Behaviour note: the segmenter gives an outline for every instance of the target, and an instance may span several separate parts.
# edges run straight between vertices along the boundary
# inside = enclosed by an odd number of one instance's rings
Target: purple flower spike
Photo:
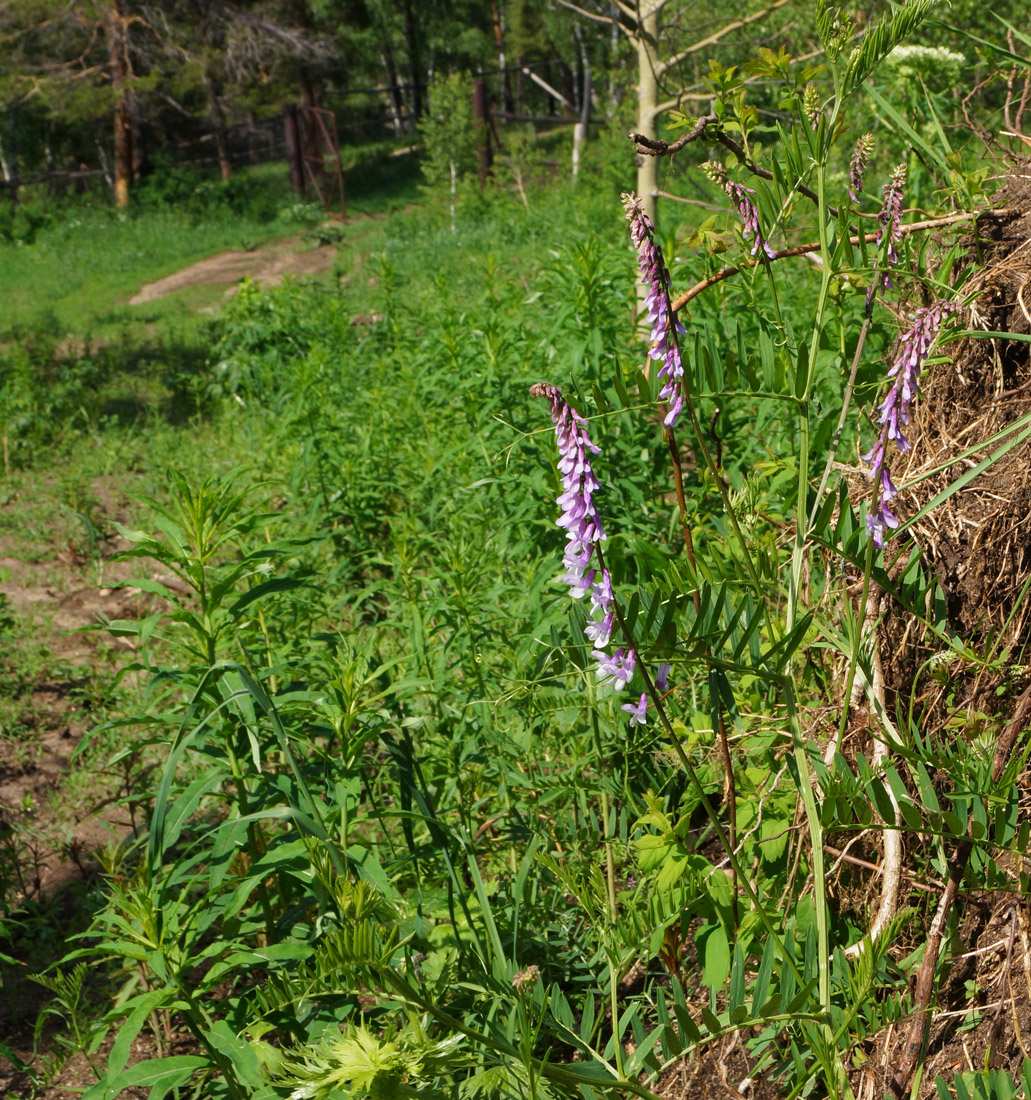
[[[939,299],[930,305],[917,310],[910,328],[900,337],[888,376],[894,381],[879,408],[878,422],[881,426],[881,431],[873,447],[861,458],[867,466],[867,476],[879,482],[877,507],[865,520],[877,548],[883,547],[886,530],[898,528],[899,522],[887,506],[897,495],[898,491],[892,480],[886,461],[887,441],[894,441],[899,452],[905,454],[911,447],[902,430],[909,424],[912,405],[919,390],[919,378],[925,360],[936,342],[945,319],[959,310],[957,303]]]
[[[722,188],[735,205],[743,223],[742,233],[744,237],[754,236],[754,242],[750,254],[755,257],[761,250],[770,260],[776,258],[776,253],[763,236],[759,222],[758,210],[752,198],[756,194],[755,190],[730,180],[724,167],[709,161],[703,168],[712,181]]]
[[[594,493],[601,487],[592,469],[591,456],[600,450],[588,437],[586,420],[566,402],[559,387],[542,383],[531,387],[530,395],[549,399],[559,452],[558,469],[562,475],[563,491],[556,500],[562,511],[556,524],[565,530],[566,546],[563,556],[564,575],[562,579],[574,600],[590,596],[591,618],[585,629],[585,635],[596,651],[602,651],[610,644],[614,616],[612,583],[608,571],[591,568],[596,545],[605,539],[603,525],[594,503]],[[622,688],[633,675],[634,661],[632,652],[624,662],[620,650],[612,670],[607,675]]]
[[[886,258],[889,264],[896,264],[900,259],[895,245],[901,240],[901,219],[903,211],[903,189],[905,181],[906,167],[904,162],[895,169],[889,181],[882,189],[882,207],[877,217],[878,227],[875,240],[878,250],[887,233]],[[894,285],[889,272],[885,270],[879,277],[881,288],[891,289]],[[867,305],[869,306],[877,279],[878,260],[874,259],[875,281],[867,291]]]
[[[876,243],[879,248],[887,230],[888,240],[886,255],[889,263],[897,263],[899,258],[895,245],[901,240],[901,219],[903,211],[903,191],[906,174],[906,166],[903,162],[894,171],[889,181],[882,189],[883,200],[882,208],[877,217],[878,225],[876,236]]]
[[[665,381],[658,398],[669,403],[669,410],[663,421],[667,426],[675,427],[683,405],[681,382],[684,373],[680,351],[676,336],[686,331],[671,307],[671,281],[660,247],[655,241],[653,228],[636,195],[624,193],[622,198],[634,245],[637,249],[642,284],[649,289],[644,302],[651,325],[651,359],[663,362],[657,376]]]
[[[594,493],[601,487],[592,469],[591,456],[600,452],[588,437],[586,420],[566,402],[559,387],[542,383],[531,386],[530,395],[549,400],[559,454],[558,469],[562,476],[562,492],[556,500],[562,512],[556,524],[565,531],[566,547],[563,556],[564,574],[562,580],[575,600],[590,596],[590,617],[584,632],[592,646],[598,679],[621,692],[632,680],[636,672],[637,656],[633,649],[620,648],[613,654],[607,653],[617,612],[611,577],[607,569],[592,568],[596,547],[605,537],[601,520],[594,503]],[[631,726],[645,724],[648,697],[642,694],[637,704],[623,707],[632,715]],[[669,664],[659,664],[657,681],[665,685],[670,668]]]
[[[642,693],[639,698],[638,702],[635,704],[630,703],[622,705],[621,710],[630,714],[630,728],[647,723],[647,706],[648,698],[646,693]]]
[[[872,134],[866,133],[859,138],[854,148],[850,162],[849,183],[849,194],[852,201],[858,204],[863,190],[863,178],[868,158],[873,149],[874,139]]]

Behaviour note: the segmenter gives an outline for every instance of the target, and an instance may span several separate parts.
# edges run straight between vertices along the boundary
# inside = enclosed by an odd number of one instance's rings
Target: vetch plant
[[[876,546],[883,549],[886,530],[898,528],[899,521],[888,505],[897,495],[898,491],[891,477],[886,455],[887,443],[894,442],[899,453],[905,453],[911,448],[903,430],[909,423],[912,405],[919,390],[919,380],[924,362],[937,341],[946,318],[960,310],[955,302],[939,300],[929,306],[918,309],[910,326],[900,338],[888,377],[894,380],[879,408],[878,422],[882,427],[874,446],[863,456],[868,476],[875,484],[876,505],[866,518],[866,524]]]
[[[593,655],[599,680],[621,692],[634,677],[637,659],[633,649],[619,648],[613,655],[606,652],[612,633],[614,600],[610,573],[602,563],[600,572],[591,566],[597,550],[600,559],[600,544],[606,536],[594,502],[594,492],[601,487],[593,472],[590,455],[601,453],[587,433],[587,423],[579,413],[566,402],[559,387],[539,382],[530,388],[531,396],[549,400],[559,454],[558,466],[564,491],[556,500],[563,512],[556,524],[565,530],[567,543],[563,559],[566,572],[563,578],[573,599],[582,599],[589,591],[592,617],[585,629],[585,634],[594,647]]]
[[[760,251],[768,258],[775,259],[775,251],[766,240],[760,227],[758,210],[755,204],[756,191],[730,179],[725,168],[719,164],[710,161],[703,168],[712,181],[720,187],[734,203],[743,222],[742,233],[745,238],[751,237],[755,240],[749,254],[756,256]]]
[[[850,160],[849,171],[849,195],[853,202],[859,204],[863,190],[863,181],[868,159],[873,149],[874,141],[872,134],[866,133],[857,140]]]
[[[662,363],[657,375],[665,381],[658,398],[670,404],[664,419],[664,424],[671,428],[676,427],[683,405],[682,379],[684,374],[678,336],[686,331],[678,319],[670,301],[671,281],[661,250],[654,238],[654,230],[637,196],[624,193],[622,198],[632,240],[638,251],[638,260],[642,284],[648,289],[644,303],[651,326],[651,341],[650,358]]]

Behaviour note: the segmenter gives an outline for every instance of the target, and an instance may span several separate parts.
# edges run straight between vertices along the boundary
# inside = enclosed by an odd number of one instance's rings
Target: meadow
[[[948,571],[944,553],[991,555],[961,539],[973,527],[1001,533],[1022,522],[1027,324],[985,289],[1010,286],[1027,206],[1015,171],[951,144],[937,120],[956,104],[928,93],[919,131],[884,97],[858,107],[850,99],[908,30],[900,17],[852,53],[828,50],[835,91],[824,103],[782,70],[791,117],[760,134],[733,72],[712,71],[727,134],[769,140],[767,180],[713,139],[704,152],[733,169],[687,166],[705,199],[696,209],[663,207],[657,232],[625,198],[629,143],[614,133],[594,143],[575,185],[541,166],[534,183],[463,190],[453,231],[446,201],[382,156],[353,173],[352,217],[326,229],[264,170],[189,204],[173,173],[134,212],[28,210],[0,248],[3,445],[0,627],[4,803],[0,843],[0,968],[8,1091],[19,1096],[246,1098],[676,1096],[1028,1097],[1025,762],[1025,573],[1019,553],[1005,592]],[[213,252],[306,233],[337,248],[330,275],[126,305],[136,287]],[[1006,417],[981,423],[997,367]],[[969,521],[971,492],[1007,505]],[[939,217],[936,238],[909,227]],[[921,1030],[934,988],[934,1029]]]

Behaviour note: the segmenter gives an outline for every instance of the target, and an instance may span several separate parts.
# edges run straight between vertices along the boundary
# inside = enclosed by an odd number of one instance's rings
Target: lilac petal
[[[644,725],[647,721],[647,702],[648,698],[646,693],[642,693],[639,698],[637,704],[623,704],[621,710],[631,715],[629,726],[632,728],[638,725]]]

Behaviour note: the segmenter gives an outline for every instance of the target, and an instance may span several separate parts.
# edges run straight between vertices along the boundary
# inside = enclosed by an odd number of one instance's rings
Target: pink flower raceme
[[[592,469],[591,456],[600,452],[588,436],[587,423],[579,413],[566,402],[559,387],[542,383],[531,386],[530,395],[549,400],[559,454],[558,468],[563,478],[563,491],[556,500],[563,512],[556,524],[565,530],[566,544],[563,561],[566,571],[562,581],[568,585],[572,598],[579,599],[590,593],[590,617],[584,632],[591,645],[598,679],[621,692],[633,679],[637,669],[637,655],[632,648],[619,648],[612,655],[606,650],[610,646],[615,612],[615,599],[609,570],[592,568],[596,547],[606,538],[594,501],[594,493],[600,487]],[[645,724],[648,700],[647,693],[642,693],[637,703],[622,708],[631,714],[631,726]],[[666,691],[670,664],[659,664],[658,681]]]
[[[600,486],[593,472],[591,456],[601,450],[589,439],[586,420],[564,400],[560,387],[541,383],[530,387],[531,396],[549,399],[559,453],[558,468],[563,480],[563,491],[556,500],[563,511],[556,524],[565,530],[566,544],[563,560],[566,572],[563,578],[573,598],[580,599],[589,593],[592,617],[584,632],[594,648],[600,675],[608,676],[621,689],[633,674],[633,653],[624,661],[619,651],[619,663],[610,666],[611,659],[604,651],[611,639],[614,599],[609,571],[592,568],[596,545],[605,539],[604,529],[594,503],[594,493]],[[620,675],[628,666],[629,676]]]
[[[589,439],[586,421],[564,401],[560,387],[541,384],[531,387],[531,395],[549,399],[559,453],[558,469],[563,479],[563,493],[556,499],[563,512],[556,524],[565,529],[567,543],[563,561],[566,571],[563,579],[574,598],[581,598],[591,590],[598,572],[590,567],[596,544],[605,538],[604,531],[593,502],[593,493],[600,487],[593,472],[589,455],[600,451]]]
[[[684,374],[677,335],[686,332],[671,307],[671,281],[660,247],[655,241],[653,228],[636,195],[624,193],[622,198],[634,245],[637,249],[642,284],[648,288],[645,303],[648,318],[651,323],[651,359],[663,362],[657,374],[665,383],[659,394],[660,400],[669,402],[669,409],[664,419],[666,426],[676,427],[683,404],[681,381]]]
[[[853,202],[859,203],[863,187],[863,178],[868,158],[872,150],[874,141],[872,134],[866,133],[858,139],[854,148],[850,162],[849,183],[849,195]]]
[[[752,197],[756,195],[755,190],[730,180],[724,167],[711,161],[702,167],[711,180],[723,189],[728,196],[734,203],[743,222],[743,234],[746,238],[751,236],[755,239],[749,254],[755,256],[761,251],[770,259],[775,258],[776,253],[763,236],[759,222],[758,211]]]
[[[881,210],[877,216],[878,226],[876,233],[876,244],[879,249],[887,235],[886,258],[891,265],[899,262],[899,256],[895,246],[901,239],[901,219],[903,211],[903,191],[907,167],[902,163],[895,169],[889,181],[882,189],[883,202]],[[885,271],[881,278],[882,286],[886,289],[891,288],[893,284],[889,273]]]
[[[946,317],[959,311],[957,303],[940,300],[917,310],[910,326],[900,338],[888,377],[894,381],[880,406],[877,421],[882,428],[873,447],[862,457],[868,468],[867,473],[871,479],[879,481],[877,507],[865,520],[876,547],[883,547],[886,529],[896,529],[900,523],[888,506],[898,491],[892,480],[886,461],[887,443],[892,440],[901,454],[907,452],[911,447],[902,429],[908,426],[913,402],[919,390],[919,379],[923,364],[936,341]]]

